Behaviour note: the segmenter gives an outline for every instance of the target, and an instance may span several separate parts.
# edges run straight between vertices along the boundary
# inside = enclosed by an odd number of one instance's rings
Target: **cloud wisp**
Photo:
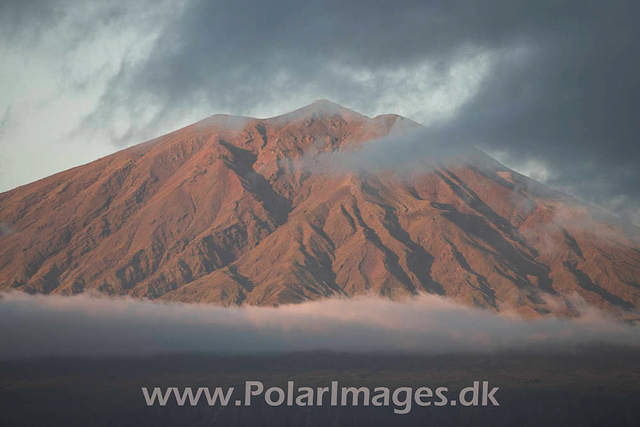
[[[578,345],[605,344],[640,346],[640,327],[615,322],[596,310],[582,305],[582,316],[573,320],[550,318],[526,320],[512,314],[497,314],[456,304],[441,297],[426,295],[400,303],[376,298],[337,299],[276,307],[253,307],[229,308],[199,304],[189,305],[81,295],[71,297],[51,296],[33,296],[21,293],[8,293],[0,298],[0,320],[4,326],[0,331],[0,358],[59,356],[131,356],[182,352],[235,353],[253,353],[315,350],[392,352],[397,351],[421,352],[431,354],[537,348],[571,348]]]

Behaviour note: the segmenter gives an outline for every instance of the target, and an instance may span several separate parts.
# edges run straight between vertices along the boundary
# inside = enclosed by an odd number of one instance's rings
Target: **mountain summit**
[[[444,165],[402,176],[392,171],[361,173],[346,171],[326,173],[305,168],[299,159],[356,150],[362,142],[383,138],[393,130],[407,131],[420,125],[396,115],[383,115],[372,119],[323,99],[293,112],[269,119],[216,115],[175,132],[0,195],[0,290],[20,290],[31,293],[72,294],[88,291],[185,302],[210,302],[228,305],[277,305],[331,297],[373,294],[396,299],[428,292],[494,311],[513,310],[530,317],[547,314],[574,315],[581,300],[624,317],[634,317],[640,302],[640,246],[626,236],[624,231],[588,207],[519,174],[481,154],[483,160]]]

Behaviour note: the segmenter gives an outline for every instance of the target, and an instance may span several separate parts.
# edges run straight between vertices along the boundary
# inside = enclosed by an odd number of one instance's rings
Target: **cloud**
[[[0,169],[0,191],[4,191],[37,179],[109,154],[116,150],[107,133],[90,136],[75,137],[72,133],[78,126],[83,116],[96,107],[110,79],[118,72],[123,61],[133,64],[146,54],[168,14],[173,10],[166,2],[129,2],[118,0],[107,3],[66,0],[55,2],[26,0],[0,2],[0,87],[0,154],[3,159]],[[115,120],[110,126],[118,126]]]
[[[191,1],[162,31],[148,57],[135,66],[126,66],[111,80],[105,96],[87,120],[93,126],[108,126],[115,112],[137,115],[150,105],[154,108],[147,120],[134,122],[118,134],[120,143],[147,131],[148,135],[172,117],[188,111],[224,110],[238,114],[272,112],[275,105],[289,109],[319,97],[328,98],[368,114],[390,112],[405,114],[425,124],[436,124],[439,136],[450,144],[474,144],[486,150],[504,152],[513,167],[529,170],[534,161],[546,182],[633,220],[640,205],[640,171],[636,166],[640,152],[635,140],[640,130],[634,107],[639,95],[640,58],[634,54],[638,30],[634,19],[640,6],[625,1],[550,2],[540,5],[524,1],[495,0],[479,3],[470,1],[330,2],[314,3],[279,0],[268,3],[253,1],[227,2]],[[412,143],[403,151],[411,155]]]
[[[219,112],[266,117],[284,113],[319,98],[328,98],[368,114],[389,112],[412,115],[421,113],[423,121],[437,120],[448,116],[474,94],[491,64],[491,55],[482,48],[456,47],[454,52],[443,51],[438,57],[427,57],[403,45],[410,39],[425,43],[424,26],[413,13],[427,19],[425,12],[406,6],[362,4],[354,7],[335,2],[315,3],[280,1],[267,5],[261,2],[216,2],[192,1],[162,31],[148,57],[138,64],[125,62],[119,73],[112,79],[96,109],[88,115],[81,130],[110,129],[116,143],[123,145],[161,129],[164,123],[189,114]],[[113,129],[113,120],[120,116],[134,116],[139,118],[121,129]],[[402,21],[411,34],[390,30]],[[384,43],[380,35],[380,25],[384,26]],[[138,116],[151,110],[147,117]]]
[[[441,297],[426,295],[400,303],[374,298],[339,299],[285,306],[228,308],[210,305],[162,304],[125,298],[96,297],[83,294],[70,297],[50,296],[33,296],[21,293],[8,293],[0,298],[0,320],[4,326],[0,331],[0,358],[55,356],[85,356],[138,355],[183,352],[246,353],[327,349],[339,351],[416,351],[430,354],[475,351],[494,351],[519,348],[571,348],[578,345],[603,343],[636,346],[640,345],[640,327],[623,324],[608,319],[601,313],[574,301],[583,314],[575,320],[565,320],[551,317],[528,321],[508,313],[497,315],[481,310],[458,305]]]
[[[634,54],[640,29],[636,24],[640,3],[621,0],[551,1],[541,4],[523,0],[456,0],[377,2],[359,0],[349,1],[302,2],[290,0],[259,1],[111,2],[107,4],[69,0],[57,3],[32,0],[1,2],[0,33],[6,41],[3,66],[12,72],[3,74],[2,98],[12,101],[12,122],[1,138],[5,147],[23,146],[50,134],[52,127],[46,121],[61,123],[74,141],[109,140],[122,147],[186,125],[216,112],[264,117],[284,113],[318,98],[327,98],[368,115],[396,112],[438,129],[438,134],[450,143],[473,144],[490,153],[501,153],[507,164],[636,222],[640,207],[640,169],[636,167],[640,153],[636,140],[640,127],[635,108],[639,94],[640,57]],[[50,85],[64,99],[33,119],[40,98],[24,106],[20,98]],[[47,171],[50,169],[24,167],[40,150],[22,154],[9,152],[18,161],[12,175],[28,169]],[[55,161],[58,168],[69,166],[62,158]],[[59,86],[47,80],[55,78],[67,83]],[[57,77],[48,71],[62,70]]]

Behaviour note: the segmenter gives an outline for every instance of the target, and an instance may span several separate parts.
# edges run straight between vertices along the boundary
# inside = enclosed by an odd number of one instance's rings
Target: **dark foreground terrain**
[[[565,351],[505,352],[497,354],[440,355],[434,356],[399,354],[362,355],[322,352],[240,356],[182,355],[110,359],[47,359],[0,362],[0,426],[36,425],[212,425],[223,426],[246,425],[334,426],[345,425],[506,425],[539,426],[640,425],[640,350],[606,347]],[[209,407],[205,405],[180,407],[173,401],[164,407],[147,407],[140,387],[200,387],[235,386],[240,396],[245,380],[260,380],[268,387],[276,385],[286,388],[286,381],[293,380],[297,386],[328,386],[332,380],[340,381],[340,386],[431,387],[447,386],[455,393],[477,380],[486,380],[501,389],[496,393],[500,407],[414,407],[408,415],[394,415],[392,407],[267,407],[262,398],[250,407]]]

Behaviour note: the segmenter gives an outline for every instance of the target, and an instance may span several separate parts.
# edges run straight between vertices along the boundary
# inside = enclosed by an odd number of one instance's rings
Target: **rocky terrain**
[[[382,115],[372,119],[324,100],[271,120],[217,115],[169,134],[84,165],[0,194],[0,290],[69,295],[88,291],[144,298],[188,302],[209,302],[227,305],[276,305],[330,297],[375,294],[397,300],[421,293],[441,294],[462,303],[498,312],[512,310],[525,316],[576,315],[581,301],[626,318],[635,318],[640,301],[640,243],[631,235],[638,231],[620,227],[613,218],[513,171],[475,150],[463,162],[443,163],[407,174],[390,171],[339,170],[321,167],[323,153],[348,153],[391,132],[410,132],[421,125],[395,115]]]

